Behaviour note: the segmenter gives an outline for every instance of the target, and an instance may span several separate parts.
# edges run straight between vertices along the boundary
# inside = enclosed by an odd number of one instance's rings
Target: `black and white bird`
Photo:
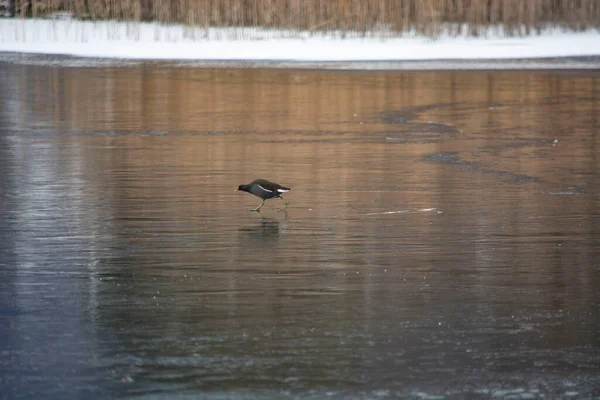
[[[242,191],[250,193],[262,199],[261,204],[256,208],[249,210],[252,211],[259,211],[264,204],[266,199],[276,198],[280,198],[284,201],[285,207],[287,207],[287,203],[281,195],[291,190],[290,188],[282,186],[276,183],[263,179],[257,179],[248,184],[239,185],[236,191]]]

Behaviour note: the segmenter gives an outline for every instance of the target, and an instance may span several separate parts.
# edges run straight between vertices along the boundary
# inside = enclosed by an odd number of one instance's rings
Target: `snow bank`
[[[5,19],[0,21],[0,52],[11,52],[45,54],[57,54],[87,57],[141,60],[297,61],[312,62],[451,60],[497,60],[592,56],[600,56],[600,33],[592,30],[579,33],[548,29],[536,36],[516,37],[504,37],[500,29],[490,30],[480,37],[452,37],[445,35],[433,39],[408,33],[402,37],[389,37],[389,33],[381,32],[365,37],[354,35],[344,38],[335,33],[314,35],[304,32],[263,30],[251,28],[212,29],[194,28],[177,25],[168,26],[154,23],[112,22],[96,22],[69,20],[39,20]]]

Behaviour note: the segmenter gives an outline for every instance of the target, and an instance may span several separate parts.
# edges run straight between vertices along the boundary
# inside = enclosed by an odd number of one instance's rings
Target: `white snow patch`
[[[367,216],[376,215],[382,215],[397,214],[401,213],[420,212],[426,212],[437,211],[437,208],[423,208],[425,209],[411,210],[404,210],[394,211],[380,212],[363,214]]]
[[[147,23],[106,21],[100,22],[70,20],[20,19],[2,19],[0,23],[0,52],[14,52],[44,54],[60,54],[87,57],[147,60],[195,60],[260,61],[271,60],[294,61],[383,61],[448,60],[489,60],[589,56],[600,56],[600,32],[593,30],[582,32],[565,32],[550,27],[537,36],[509,37],[503,36],[501,27],[489,30],[479,37],[440,35],[436,40],[409,32],[400,37],[392,37],[390,32],[374,32],[364,38],[352,33],[343,38],[341,33],[313,34],[306,32],[283,30],[268,30],[256,28],[206,28]]]

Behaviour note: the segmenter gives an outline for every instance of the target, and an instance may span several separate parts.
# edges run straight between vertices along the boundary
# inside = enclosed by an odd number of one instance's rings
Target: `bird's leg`
[[[261,203],[258,207],[254,209],[250,209],[249,211],[255,211],[259,212],[260,208],[264,205],[265,201],[265,199],[263,199]]]
[[[287,207],[288,203],[283,197],[279,196],[279,197],[284,203],[284,208],[280,209],[280,211],[284,211],[287,215]]]

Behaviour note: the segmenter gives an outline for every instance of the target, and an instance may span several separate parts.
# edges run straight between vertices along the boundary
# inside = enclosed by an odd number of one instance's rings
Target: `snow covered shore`
[[[584,32],[565,32],[555,29],[547,29],[535,36],[505,37],[499,29],[486,31],[484,35],[476,37],[442,35],[435,39],[409,34],[398,37],[390,37],[384,32],[363,37],[358,35],[314,34],[303,32],[265,30],[254,28],[203,29],[174,25],[169,26],[153,23],[115,22],[95,22],[71,20],[42,20],[4,19],[0,22],[0,52],[64,55],[80,57],[105,58],[125,60],[159,60],[281,62],[411,62],[451,60],[457,62],[468,60],[489,61],[556,58],[561,57],[600,57],[600,32],[592,30]],[[597,58],[592,64],[598,64]]]

